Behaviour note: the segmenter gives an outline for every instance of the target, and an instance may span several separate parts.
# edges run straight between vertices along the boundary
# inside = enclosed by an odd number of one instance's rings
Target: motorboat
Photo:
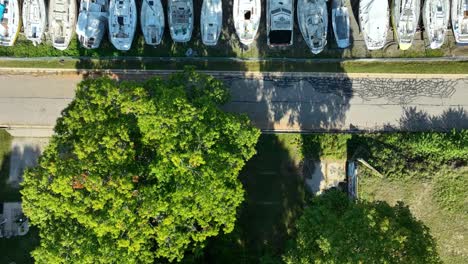
[[[142,4],[140,17],[141,27],[146,44],[155,46],[160,44],[162,40],[164,32],[165,24],[164,10],[162,4],[160,0],[143,0]]]
[[[170,33],[172,38],[174,42],[182,42],[182,43],[190,41],[192,35],[194,19],[193,6],[193,0],[168,0],[168,10]]]
[[[468,0],[452,0],[452,27],[456,42],[462,44],[468,44]]]
[[[437,49],[441,47],[445,41],[445,37],[449,21],[450,9],[450,4],[449,0],[426,0],[423,7],[423,21],[426,34],[430,44],[430,49]]]
[[[20,16],[18,0],[0,0],[0,46],[13,46],[20,29]]]
[[[204,0],[202,6],[200,22],[201,26],[201,31],[202,41],[205,45],[209,46],[213,46],[217,44],[222,28],[222,0]]]
[[[235,29],[241,43],[247,46],[253,43],[257,35],[259,27],[261,16],[261,0],[234,0],[233,5],[233,18]]]
[[[110,40],[114,47],[119,50],[126,51],[130,49],[132,44],[136,28],[137,18],[137,14],[135,0],[110,0],[109,9],[109,18],[108,23]]]
[[[22,10],[22,16],[24,32],[26,38],[32,42],[34,46],[42,42],[44,33],[46,29],[47,14],[44,0],[24,0]]]
[[[350,44],[350,26],[349,13],[347,5],[345,0],[332,0],[332,25],[336,42],[339,48],[347,48]]]
[[[328,15],[326,1],[324,0],[299,0],[298,3],[298,20],[299,27],[305,41],[313,54],[317,54],[322,52],[327,43]]]
[[[57,49],[61,50],[65,50],[68,46],[74,34],[75,30],[77,7],[75,0],[50,0],[50,4],[48,8],[49,34],[52,41],[52,45]]]
[[[289,46],[293,44],[293,35],[294,13],[294,9],[293,0],[267,0],[267,44],[272,47],[279,46]]]
[[[386,42],[387,34],[389,27],[389,10],[388,1],[384,0],[360,0],[359,5],[359,22],[361,30],[368,50],[375,50],[382,49]]]
[[[420,6],[420,0],[394,0],[393,7],[392,18],[396,39],[398,43],[401,50],[406,50],[410,48],[412,44],[417,28],[419,20],[421,4]]]
[[[76,27],[76,32],[79,40],[82,46],[89,49],[94,49],[99,47],[101,42],[103,38],[108,24],[109,6],[108,0],[81,0],[77,24]]]

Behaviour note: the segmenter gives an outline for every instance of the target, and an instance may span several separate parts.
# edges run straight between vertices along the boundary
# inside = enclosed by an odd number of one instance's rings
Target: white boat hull
[[[234,0],[233,5],[233,18],[235,29],[241,43],[247,46],[251,45],[256,38],[259,27],[261,16],[261,0]]]
[[[4,8],[3,18],[0,21],[0,46],[13,46],[14,44],[20,29],[20,16],[18,0],[0,0],[0,3]]]
[[[419,20],[420,10],[420,0],[394,0],[392,16],[392,20],[394,25],[395,36],[401,50],[406,50],[410,48],[414,39],[414,36],[416,32]]]
[[[76,32],[79,40],[82,47],[89,49],[94,49],[99,47],[101,42],[104,37],[106,30],[108,22],[109,9],[109,5],[108,0],[81,0],[79,13],[76,28]]]
[[[423,11],[423,19],[425,31],[430,44],[430,49],[437,49],[441,47],[445,41],[445,37],[449,21],[450,9],[450,4],[449,0],[426,0],[424,4]]]
[[[23,3],[22,15],[24,32],[26,38],[31,41],[35,45],[40,44],[42,41],[46,26],[47,16],[45,4],[44,0],[24,0]]]
[[[468,0],[452,0],[452,27],[456,42],[460,44],[468,44]]]
[[[201,16],[200,21],[202,41],[204,45],[210,46],[214,46],[217,44],[222,28],[222,0],[204,0],[202,6]]]
[[[135,1],[133,0],[111,0],[109,7],[109,19],[108,23],[110,40],[115,48],[122,51],[126,51],[130,49],[132,44],[136,28],[137,15]]]
[[[361,0],[359,4],[359,22],[362,33],[368,50],[375,50],[382,49],[385,45],[388,31],[389,27],[389,10],[388,1],[384,0]]]
[[[323,51],[327,43],[328,17],[327,7],[325,0],[299,0],[298,3],[299,8],[298,9],[298,21],[299,27],[305,41],[313,54],[317,54]]]
[[[164,10],[160,0],[143,0],[140,17],[141,25],[142,30],[146,44],[151,45],[158,45],[161,43],[163,36],[165,25]]]
[[[339,48],[347,48],[350,44],[350,29],[349,14],[348,9],[344,0],[333,0],[332,5],[332,25],[336,42]]]
[[[52,41],[53,47],[60,50],[64,50],[68,47],[71,40],[75,31],[77,7],[75,0],[51,0],[50,2],[48,19],[49,23],[49,34]]]
[[[294,0],[267,0],[267,8],[266,12],[267,16],[267,44],[272,47],[278,47],[289,46],[293,44],[293,35],[294,13]]]
[[[168,10],[170,33],[172,38],[174,42],[178,42],[183,43],[190,41],[192,35],[194,19],[193,8],[193,0],[168,0]]]

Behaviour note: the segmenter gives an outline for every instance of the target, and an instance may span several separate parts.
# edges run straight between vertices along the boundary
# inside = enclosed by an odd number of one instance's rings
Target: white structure
[[[450,9],[450,5],[449,0],[426,0],[424,4],[423,11],[423,18],[424,26],[427,37],[430,42],[430,48],[435,49],[440,48],[443,44],[445,40],[445,37],[449,21]]]
[[[136,28],[137,18],[136,6],[134,0],[110,0],[109,11],[109,32],[110,40],[114,47],[119,50],[126,51],[130,49],[134,36]]]
[[[60,50],[65,50],[68,46],[70,42],[75,30],[76,18],[77,9],[75,0],[50,0],[48,20],[49,22],[49,32],[52,42],[53,47]]]
[[[20,28],[20,16],[18,0],[0,0],[0,46],[13,46]]]
[[[141,27],[146,44],[151,45],[158,45],[161,43],[163,36],[165,25],[164,11],[160,0],[143,0],[141,9],[141,13],[140,17]]]
[[[255,40],[258,30],[260,22],[261,16],[261,0],[234,0],[233,5],[233,17],[235,29],[241,43],[248,46]]]
[[[217,44],[222,28],[222,0],[204,0],[202,6],[200,22],[201,26],[201,31],[202,41],[205,45],[209,46],[213,46]]]
[[[79,40],[82,46],[89,49],[94,49],[99,47],[101,42],[103,38],[107,27],[108,21],[109,9],[108,0],[81,0],[80,4],[80,8],[76,27],[76,31]]]
[[[328,17],[327,6],[325,0],[298,0],[298,20],[299,27],[305,41],[313,54],[317,54],[322,52],[327,43]]]
[[[333,0],[332,5],[332,23],[335,39],[339,48],[347,48],[350,44],[350,30],[349,13],[346,4],[345,0]]]
[[[168,10],[170,33],[172,38],[174,42],[186,42],[190,41],[192,34],[194,21],[193,6],[193,0],[168,0]]]
[[[462,44],[468,44],[468,0],[452,0],[452,27],[456,42]]]
[[[410,48],[412,44],[419,20],[421,6],[420,4],[420,0],[394,0],[393,6],[392,19],[396,38],[398,43],[401,50],[406,50]]]
[[[294,9],[293,0],[267,0],[267,38],[267,42],[269,46],[289,46],[293,44]]]
[[[46,13],[45,3],[44,0],[24,0],[23,3],[22,14],[24,33],[28,40],[32,41],[33,45],[41,44],[46,27],[47,14]]]
[[[389,22],[389,12],[388,1],[384,0],[361,0],[359,4],[359,22],[361,29],[366,45],[369,50],[375,50],[383,48],[386,42],[387,35]]]

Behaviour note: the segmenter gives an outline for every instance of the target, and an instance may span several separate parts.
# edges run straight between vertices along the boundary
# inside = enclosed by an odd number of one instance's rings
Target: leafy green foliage
[[[221,82],[213,78],[190,71],[172,75],[168,80],[155,78],[143,83],[125,82],[118,83],[106,78],[86,80],[79,84],[75,99],[63,112],[57,123],[54,135],[39,161],[39,166],[26,172],[22,191],[24,212],[40,230],[41,244],[32,254],[37,263],[122,263],[153,263],[156,258],[165,258],[170,261],[182,259],[186,251],[199,249],[207,238],[232,231],[236,217],[236,210],[243,200],[244,191],[237,177],[245,162],[255,154],[255,148],[260,132],[251,126],[247,117],[225,113],[217,107],[229,99],[228,91]]]
[[[309,135],[303,135],[302,140],[303,148],[302,146],[304,156],[307,157],[313,158],[317,160],[321,158],[336,159],[345,159],[347,154],[347,143],[351,136],[350,134],[313,134]]]
[[[454,212],[458,212],[462,214],[468,214],[468,195],[467,191],[468,185],[468,168],[463,168],[465,169],[453,170],[451,171],[447,170],[443,173],[441,173],[434,178],[434,198],[437,203],[443,208],[449,211]]]
[[[400,203],[392,207],[384,202],[351,201],[341,192],[333,190],[313,199],[310,207],[306,208],[303,215],[297,222],[297,237],[284,257],[285,263],[418,263],[440,263],[435,247],[435,243],[427,227],[413,217],[407,207]]]

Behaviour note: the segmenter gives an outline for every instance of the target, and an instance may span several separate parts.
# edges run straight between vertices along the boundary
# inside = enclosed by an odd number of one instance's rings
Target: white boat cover
[[[109,7],[109,32],[110,40],[114,47],[119,50],[126,51],[130,49],[132,44],[136,28],[137,15],[135,1],[133,0],[111,0]]]
[[[202,5],[201,16],[200,20],[201,28],[202,41],[205,45],[209,46],[213,46],[217,44],[222,28],[222,0],[204,0]]]
[[[445,37],[449,21],[450,9],[450,4],[449,0],[425,0],[423,11],[423,19],[425,31],[428,39],[430,43],[430,48],[435,49],[440,48],[443,44],[445,40]]]
[[[0,0],[0,46],[13,46],[20,28],[20,16],[18,0]]]
[[[335,39],[337,44],[339,48],[347,48],[350,44],[350,28],[349,15],[348,8],[346,4],[347,0],[333,0],[332,5],[332,23]]]
[[[46,23],[47,17],[45,4],[44,0],[24,0],[23,3],[22,15],[24,32],[25,36],[28,40],[32,41],[33,45],[41,44],[46,27]]]
[[[252,44],[256,37],[258,30],[260,22],[261,16],[261,0],[234,0],[233,5],[233,17],[235,29],[241,43],[248,46],[248,45]]]
[[[161,0],[143,0],[140,17],[141,27],[144,37],[146,44],[151,45],[158,45],[161,43],[163,36],[165,24],[164,11]]]
[[[410,48],[412,44],[417,28],[419,20],[421,6],[420,4],[420,0],[394,0],[393,11],[393,21],[395,33],[396,38],[398,43],[401,50],[406,50]]]
[[[52,41],[52,45],[57,49],[61,50],[65,50],[68,46],[71,40],[75,30],[77,7],[75,0],[51,0],[50,2],[48,19],[49,23],[49,33]]]
[[[109,10],[108,0],[81,0],[79,14],[77,23],[76,27],[76,31],[79,40],[82,46],[89,49],[94,49],[99,47],[101,42],[103,38],[107,27]]]
[[[270,46],[289,46],[293,44],[293,40],[294,10],[293,0],[267,0],[267,44]]]
[[[452,26],[454,35],[457,43],[464,44],[468,44],[468,0],[452,0]]]
[[[190,41],[193,29],[193,20],[194,22],[193,13],[193,0],[168,0],[168,11],[170,31],[171,36],[174,42],[186,42]]]
[[[359,7],[359,20],[361,29],[366,45],[369,50],[375,50],[383,48],[386,42],[387,34],[389,27],[389,8],[387,0],[360,0]]]
[[[322,52],[327,43],[328,17],[327,7],[325,0],[299,0],[298,3],[298,21],[299,27],[305,41],[313,54],[317,54]]]

